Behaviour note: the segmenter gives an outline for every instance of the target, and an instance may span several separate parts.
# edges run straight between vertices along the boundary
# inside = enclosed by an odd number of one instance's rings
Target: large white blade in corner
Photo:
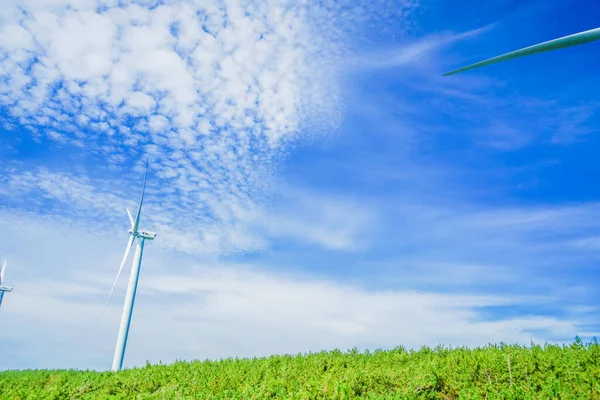
[[[587,43],[600,39],[600,28],[596,28],[590,30],[566,36],[524,48],[466,66],[450,72],[443,74],[443,76],[447,76],[503,61],[544,52],[570,47]]]
[[[0,284],[2,283],[5,278],[5,274],[7,262],[7,260],[5,260],[3,264],[2,269],[0,271]]]
[[[113,292],[118,280],[121,273],[126,260],[129,254],[134,239],[135,239],[134,235],[130,235],[130,236],[125,252],[124,256],[122,260],[121,264],[114,282],[110,291],[107,299],[102,310],[100,317],[101,318],[104,312],[110,298]]]

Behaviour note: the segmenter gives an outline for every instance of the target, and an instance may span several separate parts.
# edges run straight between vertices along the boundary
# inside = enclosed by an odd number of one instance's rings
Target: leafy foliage
[[[550,345],[525,347],[501,344],[474,349],[459,348],[451,349],[439,346],[435,349],[423,348],[417,351],[406,351],[402,346],[392,350],[360,353],[355,349],[345,353],[338,350],[313,354],[273,356],[268,358],[232,359],[213,361],[176,362],[169,365],[153,365],[121,371],[117,373],[70,370],[32,370],[0,372],[0,398],[5,399],[302,399],[572,399],[600,399],[600,346],[596,339],[586,345],[578,338],[569,346]]]

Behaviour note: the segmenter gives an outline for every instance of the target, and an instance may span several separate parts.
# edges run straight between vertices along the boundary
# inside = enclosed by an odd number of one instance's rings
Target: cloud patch
[[[238,237],[245,228],[243,216],[251,214],[272,194],[273,175],[290,142],[337,129],[344,111],[343,90],[339,85],[344,53],[355,36],[347,29],[380,21],[382,29],[390,23],[387,17],[398,12],[405,21],[414,5],[411,1],[375,4],[376,13],[365,13],[365,3],[339,2],[314,5],[294,2],[233,0],[198,3],[190,1],[144,2],[128,1],[57,0],[50,2],[29,0],[0,9],[0,121],[28,132],[41,147],[56,143],[58,151],[73,151],[96,157],[98,173],[120,170],[118,186],[139,177],[142,156],[151,157],[151,172],[162,191],[161,206],[169,210],[175,228],[187,226],[181,215],[190,215],[206,233],[231,228],[233,233],[222,233],[220,243],[226,235]],[[224,253],[256,250],[253,240],[232,240],[216,248]],[[197,234],[193,240],[204,244],[203,248],[215,248],[211,233]],[[18,173],[32,173],[16,163],[3,172]],[[48,173],[63,174],[60,167]],[[39,176],[40,184],[49,177]]]

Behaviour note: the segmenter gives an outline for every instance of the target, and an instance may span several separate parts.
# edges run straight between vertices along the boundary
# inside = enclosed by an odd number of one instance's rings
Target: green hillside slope
[[[585,345],[578,338],[570,346],[555,346],[551,345],[523,347],[502,344],[473,349],[424,348],[418,351],[405,351],[402,347],[393,350],[361,353],[355,350],[346,352],[337,351],[303,355],[248,359],[231,359],[216,361],[177,362],[170,365],[148,365],[142,368],[124,370],[117,373],[68,370],[41,370],[7,371],[0,373],[0,399],[355,399],[600,399],[600,346],[596,340]]]

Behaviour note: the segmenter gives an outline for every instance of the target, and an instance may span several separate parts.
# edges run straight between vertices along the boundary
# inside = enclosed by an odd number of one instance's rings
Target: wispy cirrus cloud
[[[215,257],[234,253],[240,249],[247,251],[266,249],[273,240],[286,240],[306,245],[335,250],[353,251],[364,248],[366,244],[364,237],[377,222],[376,212],[349,198],[288,188],[280,191],[276,203],[269,203],[270,207],[256,205],[252,208],[235,207],[233,201],[228,208],[214,208],[221,213],[218,222],[193,218],[182,218],[181,209],[163,201],[165,194],[163,189],[150,184],[146,196],[146,205],[143,211],[144,226],[148,226],[160,233],[158,246],[190,254]],[[126,185],[115,186],[113,179],[97,179],[93,181],[84,174],[52,172],[45,168],[23,171],[13,168],[0,179],[1,198],[14,207],[15,199],[27,199],[23,208],[53,217],[57,212],[62,216],[74,219],[79,226],[93,222],[95,227],[111,231],[126,231],[127,223],[125,208],[135,212],[139,194],[136,189],[133,196],[128,195]]]
[[[151,159],[151,172],[161,190],[161,207],[169,212],[172,229],[184,229],[193,240],[220,253],[254,250],[262,245],[245,234],[247,221],[273,189],[273,173],[289,142],[337,128],[343,108],[342,92],[337,79],[342,51],[349,42],[341,28],[357,24],[340,13],[356,8],[348,3],[313,5],[298,3],[231,1],[200,3],[182,1],[156,2],[69,1],[38,2],[32,0],[4,7],[0,12],[0,107],[5,129],[25,131],[42,146],[49,146],[61,153],[83,152],[95,157],[109,175],[147,154]],[[23,186],[38,183],[47,196],[63,189],[74,202],[83,202],[81,190],[91,190],[98,180],[62,181],[64,165],[40,174],[16,164],[3,172],[12,176],[16,195]],[[412,3],[382,4],[376,14],[355,15],[363,24],[399,10],[408,15]],[[4,140],[13,148],[18,147],[19,135]],[[132,175],[119,173],[119,178],[131,179]]]
[[[496,23],[468,31],[459,33],[451,33],[431,34],[414,41],[397,45],[392,48],[388,48],[376,52],[361,54],[356,61],[356,67],[359,69],[385,69],[405,67],[416,64],[414,63],[422,64],[425,58],[432,56],[439,52],[446,46],[458,41],[479,36],[493,29],[497,23]]]

